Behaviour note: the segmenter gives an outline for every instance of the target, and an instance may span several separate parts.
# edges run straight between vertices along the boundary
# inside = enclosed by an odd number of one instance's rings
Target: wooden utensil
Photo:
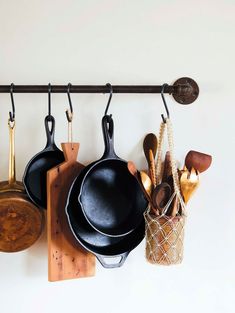
[[[169,208],[166,213],[166,215],[173,216],[174,218],[177,214],[178,212],[180,215],[179,201],[176,195],[175,195],[174,199],[173,199],[171,204]]]
[[[155,188],[156,186],[156,171],[155,162],[155,158],[153,154],[153,152],[150,148],[149,153],[149,157],[150,163],[149,172],[152,183]]]
[[[152,133],[150,133],[146,135],[144,139],[143,146],[144,153],[148,164],[150,177],[155,188],[156,184],[156,176],[155,163],[154,159],[155,159],[157,148],[157,144],[158,144],[156,135]]]
[[[199,175],[197,171],[193,168],[192,168],[190,172],[186,169],[183,170],[181,175],[180,178],[180,183],[181,191],[185,202],[187,205],[187,203],[195,191],[198,187],[199,183]]]
[[[138,172],[140,173],[141,181],[144,188],[148,194],[150,196],[151,196],[152,190],[152,186],[153,188],[152,182],[149,176],[143,171]]]
[[[162,177],[162,182],[167,182],[169,177],[172,175],[171,163],[170,156],[170,151],[167,151],[165,155],[164,166]]]
[[[143,148],[146,159],[149,166],[149,150],[153,150],[152,151],[155,158],[157,150],[157,145],[158,143],[156,135],[152,133],[150,133],[146,135],[143,142]]]
[[[84,167],[82,164],[76,161],[79,147],[79,143],[62,143],[62,148],[64,153],[65,161],[47,172],[47,194],[48,198],[47,203],[47,215],[48,237],[48,281],[55,281],[92,276],[95,274],[95,259],[94,255],[82,248],[77,242],[72,234],[68,224],[64,209],[66,205],[67,195],[70,187],[73,181]]]
[[[188,152],[185,159],[185,165],[189,171],[192,167],[193,168],[199,172],[200,173],[201,173],[205,171],[210,167],[212,160],[212,156],[207,154],[192,150]]]
[[[137,170],[135,165],[134,162],[130,161],[128,161],[127,164],[128,169],[131,174],[135,177],[139,184],[144,194],[148,201],[152,201],[151,200],[149,193],[145,188],[143,182],[144,180],[145,182],[146,175],[149,176],[144,172],[142,170],[142,176],[143,180],[142,182],[141,175]]]
[[[170,185],[166,183],[161,183],[155,187],[152,193],[152,202],[154,207],[159,210],[159,213],[162,214],[165,207],[170,198],[172,191]]]
[[[167,182],[170,186],[173,194],[174,189],[174,185],[172,171],[170,153],[170,151],[167,151],[165,156],[163,173],[162,180],[162,182]],[[180,215],[181,208],[179,208],[179,201],[177,197],[175,196],[173,200],[165,214],[171,216],[176,216],[178,212]],[[181,172],[179,169],[178,172],[179,177],[180,179]]]
[[[128,160],[127,166],[130,173],[135,177],[139,184],[147,200],[151,206],[152,211],[156,214],[157,214],[157,210],[154,208],[151,197],[150,196],[146,190],[142,182],[141,175],[141,173],[143,178],[143,173],[147,175],[145,172],[138,172],[134,163],[135,162],[129,161]]]

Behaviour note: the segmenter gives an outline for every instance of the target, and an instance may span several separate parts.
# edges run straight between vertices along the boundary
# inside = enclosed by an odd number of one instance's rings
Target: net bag
[[[161,123],[159,134],[158,151],[156,167],[156,180],[157,185],[161,183],[162,151],[162,147],[165,128],[167,128],[167,133],[169,149],[174,191],[168,202],[161,213],[155,210],[156,213],[152,213],[150,204],[144,215],[146,224],[145,222],[146,247],[145,251],[147,261],[153,264],[168,265],[178,264],[181,263],[183,259],[184,241],[184,229],[186,217],[185,210],[185,204],[181,195],[180,191],[179,178],[177,169],[173,155],[173,137],[172,126],[170,120],[166,118],[166,123]],[[168,214],[170,210],[172,213]]]
[[[179,216],[173,217],[164,215],[160,216],[156,216],[155,214],[145,213],[146,227],[146,257],[149,262],[153,264],[169,265],[181,263],[183,258],[183,248],[184,234],[185,216]]]

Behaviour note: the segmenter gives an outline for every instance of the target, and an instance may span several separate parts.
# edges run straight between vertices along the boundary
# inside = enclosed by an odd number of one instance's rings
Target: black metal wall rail
[[[176,101],[181,104],[189,104],[195,101],[199,94],[199,88],[196,82],[192,78],[184,77],[179,79],[172,85],[168,85],[164,87],[164,93],[171,94]],[[162,90],[162,85],[112,85],[112,92],[115,93],[161,93],[163,89]],[[70,93],[109,93],[110,89],[105,85],[70,85]],[[48,85],[14,85],[13,93],[48,93]],[[51,85],[50,88],[51,93],[66,93],[68,89],[68,85]],[[9,93],[12,87],[11,85],[0,85],[0,93]]]

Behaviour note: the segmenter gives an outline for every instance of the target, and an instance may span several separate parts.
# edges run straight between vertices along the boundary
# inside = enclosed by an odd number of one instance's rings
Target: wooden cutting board
[[[67,221],[65,210],[68,192],[73,181],[79,173],[84,167],[83,165],[76,161],[79,147],[79,143],[63,143],[61,144],[66,161],[48,171],[47,176],[47,219],[48,241],[48,281],[55,281],[92,276],[95,274],[95,256],[83,249],[75,239],[72,234]]]

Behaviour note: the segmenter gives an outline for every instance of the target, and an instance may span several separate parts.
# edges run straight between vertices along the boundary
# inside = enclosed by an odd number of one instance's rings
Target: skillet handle
[[[117,158],[117,156],[114,150],[114,138],[113,140],[114,126],[113,120],[111,116],[112,115],[104,115],[102,119],[102,128],[104,141],[105,149],[104,153],[102,158]]]
[[[55,127],[55,120],[53,116],[46,115],[45,120],[44,119],[46,133],[47,141],[45,149],[46,148],[55,148],[56,146],[54,141]],[[49,123],[51,123],[51,128],[50,130]]]
[[[115,256],[110,257],[106,257],[99,255],[96,254],[96,256],[99,261],[104,268],[117,268],[122,266],[126,260],[129,254],[129,252],[125,252],[125,253]],[[114,259],[114,263],[106,263],[105,259]],[[115,262],[116,257],[121,259],[117,262]]]

